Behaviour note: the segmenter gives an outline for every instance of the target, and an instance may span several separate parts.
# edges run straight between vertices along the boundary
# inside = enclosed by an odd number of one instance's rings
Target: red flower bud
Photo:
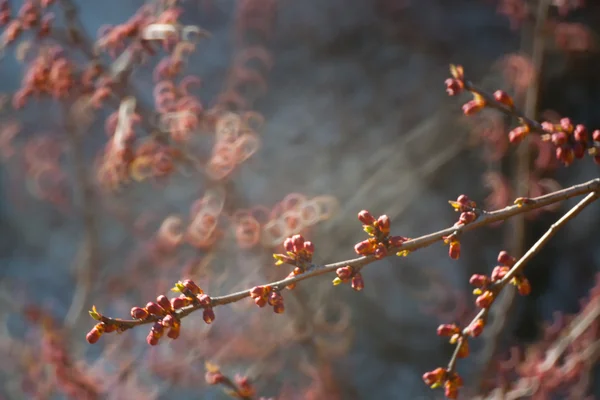
[[[529,126],[525,125],[523,125],[515,128],[509,132],[509,139],[510,143],[516,144],[522,141],[528,134],[530,130]]]
[[[285,239],[284,243],[284,247],[286,251],[290,252],[294,252],[294,247],[292,238],[289,238],[289,237]]]
[[[165,327],[173,327],[176,322],[176,318],[172,315],[166,315],[162,320],[162,325]]]
[[[568,142],[568,137],[566,133],[564,132],[556,132],[551,135],[551,137],[552,143],[556,146],[561,146]]]
[[[336,270],[337,275],[342,281],[346,281],[351,278],[353,274],[353,270],[351,266],[344,266],[346,267],[341,267]]]
[[[386,215],[381,215],[376,222],[376,225],[381,232],[386,235],[389,234],[390,228],[390,220],[388,216]]]
[[[481,288],[486,287],[490,282],[490,278],[484,275],[479,274],[475,274],[471,276],[470,280],[470,284],[476,287]]]
[[[475,322],[470,325],[468,329],[469,333],[472,337],[476,337],[480,336],[483,331],[485,324],[483,320],[478,318]]]
[[[267,300],[263,297],[257,297],[253,299],[255,300],[254,301],[257,306],[261,308],[267,305]]]
[[[365,225],[373,225],[375,221],[375,219],[370,212],[366,210],[363,210],[358,213],[358,217],[359,221]]]
[[[389,245],[393,247],[399,247],[405,242],[410,239],[400,236],[393,236],[389,238]]]
[[[485,102],[480,101],[476,100],[472,100],[464,104],[462,108],[464,115],[469,116],[473,115],[482,110],[485,106]]]
[[[468,341],[466,338],[462,338],[460,339],[459,340],[459,345],[458,343],[459,349],[457,355],[458,358],[465,358],[469,355],[470,351],[469,348]]]
[[[452,78],[445,79],[446,91],[449,96],[453,96],[458,94],[462,92],[464,85],[460,80]]]
[[[492,281],[495,282],[499,280],[503,279],[506,274],[510,269],[509,267],[505,266],[496,266],[493,270],[491,276]]]
[[[305,241],[303,237],[304,236],[297,234],[299,235],[296,235],[292,236],[293,248],[293,252],[296,253],[300,252],[303,248],[304,243]]]
[[[164,310],[169,311],[171,310],[171,303],[169,299],[165,296],[163,295],[161,295],[157,297],[157,302]]]
[[[600,130],[594,130],[592,135],[593,141],[600,142]]]
[[[371,254],[374,250],[374,247],[371,242],[367,239],[360,242],[356,244],[354,248],[356,253],[360,255],[367,255]]]
[[[87,333],[86,338],[87,342],[91,344],[95,344],[100,338],[102,334],[95,326],[91,331]]]
[[[381,259],[386,257],[388,253],[387,249],[383,243],[379,243],[375,249],[375,250],[374,254],[376,259]]]
[[[211,300],[210,296],[206,295],[207,294],[203,294],[197,297],[199,301],[202,306],[206,307],[211,305]]]
[[[304,241],[303,247],[306,252],[311,255],[314,253],[315,249],[313,242],[307,241],[305,243]]]
[[[431,386],[435,384],[439,384],[443,382],[445,380],[446,374],[446,370],[442,368],[438,368],[432,371],[428,372],[426,372],[422,377],[426,385]]]
[[[560,125],[563,130],[564,131],[569,134],[572,133],[574,128],[570,118],[562,118],[560,121]]]
[[[493,95],[495,100],[507,106],[512,108],[514,104],[512,98],[505,92],[501,90],[497,90]]]
[[[156,336],[151,333],[150,332],[147,336],[146,340],[147,342],[150,346],[154,346],[158,344],[159,340],[159,337]]]
[[[190,304],[191,300],[184,296],[181,296],[171,299],[172,308],[176,310],[184,307]]]
[[[516,258],[509,255],[508,252],[503,250],[499,252],[497,260],[499,264],[504,265],[511,267],[516,263]]]
[[[437,335],[440,336],[451,336],[455,334],[459,334],[461,331],[459,327],[457,325],[453,324],[441,324],[437,329]]]
[[[181,327],[180,325],[176,325],[172,327],[171,328],[167,334],[168,337],[172,339],[176,339],[178,338],[180,334]]]
[[[493,303],[494,299],[494,295],[493,293],[489,291],[485,291],[484,293],[477,297],[476,301],[476,305],[481,308],[487,308]]]
[[[582,143],[583,145],[587,144],[588,136],[588,132],[585,126],[581,124],[578,124],[575,128],[574,135],[574,139],[578,142]]]
[[[517,286],[518,291],[520,295],[525,296],[530,294],[531,292],[531,286],[529,282],[526,278],[522,278],[522,279]]]
[[[145,308],[147,309],[150,314],[157,316],[162,316],[166,315],[166,311],[161,307],[157,304],[153,302],[148,302]]]
[[[132,318],[137,319],[146,319],[149,315],[148,311],[145,309],[138,307],[133,307],[131,310],[131,314]]]
[[[203,319],[205,323],[210,324],[214,321],[215,317],[215,316],[214,312],[212,308],[205,308],[203,312]]]
[[[355,291],[360,291],[364,289],[364,281],[362,276],[360,272],[357,272],[352,278],[351,285],[352,289],[357,290]]]
[[[194,295],[202,294],[203,292],[196,284],[196,283],[191,280],[186,280],[182,282],[183,286],[187,289]]]
[[[456,241],[454,241],[449,244],[449,257],[456,260],[460,258],[460,242]]]
[[[273,311],[278,314],[282,314],[284,311],[285,310],[284,305],[282,302],[281,304],[277,304],[274,306],[273,307]]]
[[[459,218],[459,223],[463,224],[467,224],[473,222],[477,217],[477,216],[474,212],[470,211],[465,211],[467,212],[462,212]]]
[[[224,382],[225,380],[225,376],[220,372],[212,372],[208,371],[205,375],[205,379],[207,383],[207,384],[212,385],[220,384]]]

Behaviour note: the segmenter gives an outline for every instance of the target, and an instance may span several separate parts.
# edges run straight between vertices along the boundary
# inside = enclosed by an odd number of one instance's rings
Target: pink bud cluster
[[[314,244],[310,241],[306,241],[303,236],[298,234],[288,238],[284,242],[283,246],[286,251],[286,254],[272,254],[276,261],[275,265],[288,264],[294,266],[293,271],[287,276],[290,278],[304,273],[312,264],[312,257],[315,251]],[[296,284],[290,284],[287,289],[293,289]]]
[[[256,305],[261,308],[268,304],[273,307],[273,311],[278,314],[283,313],[285,309],[282,296],[279,292],[274,290],[271,286],[256,286],[250,290],[250,296],[253,300]]]
[[[409,239],[401,236],[390,236],[390,218],[386,215],[381,215],[376,220],[368,210],[363,210],[358,213],[358,219],[363,225],[363,230],[371,237],[356,244],[354,248],[357,254],[365,256],[373,255],[377,260],[387,256],[389,250],[400,248],[403,243]]]
[[[450,399],[456,399],[459,393],[459,389],[463,386],[463,379],[456,373],[443,368],[438,368],[423,375],[423,379],[426,384],[432,388],[436,388],[444,386],[445,392],[445,396]]]
[[[215,317],[210,296],[204,294],[203,290],[190,280],[177,283],[173,290],[182,293],[177,297],[170,299],[163,295],[159,295],[155,302],[148,302],[145,307],[133,307],[131,310],[131,315],[134,320],[143,321],[154,322],[146,339],[147,343],[152,346],[157,345],[161,337],[166,333],[166,336],[172,339],[176,339],[180,336],[181,324],[178,311],[192,304],[199,306],[203,309],[203,319],[208,324],[212,323]],[[91,344],[96,343],[103,333],[126,329],[114,323],[110,323],[94,309],[89,314],[95,319],[101,321],[86,336],[87,341]]]

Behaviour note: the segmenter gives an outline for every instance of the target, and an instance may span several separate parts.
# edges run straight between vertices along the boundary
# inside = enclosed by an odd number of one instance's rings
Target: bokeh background
[[[356,294],[348,286],[332,287],[330,275],[312,279],[285,293],[286,313],[278,316],[247,303],[216,308],[216,322],[208,327],[197,314],[183,320],[182,338],[151,348],[145,343],[146,326],[119,335],[107,334],[94,346],[86,344],[85,335],[93,325],[86,312],[94,304],[106,315],[128,317],[130,307],[146,303],[184,277],[196,279],[210,295],[221,295],[285,277],[289,271],[273,267],[270,248],[239,249],[230,231],[210,251],[187,248],[157,260],[151,242],[162,221],[170,215],[187,215],[192,204],[209,190],[223,190],[227,212],[262,205],[270,209],[291,193],[335,198],[333,216],[308,228],[305,235],[316,244],[315,261],[327,263],[354,257],[353,245],[364,236],[355,215],[363,208],[392,218],[392,233],[415,237],[452,225],[456,217],[446,202],[464,192],[481,204],[502,204],[505,187],[500,182],[512,183],[519,177],[513,148],[494,156],[501,144],[487,140],[498,127],[485,121],[507,122],[490,113],[469,121],[460,115],[464,98],[449,98],[443,89],[450,62],[464,65],[470,79],[491,90],[516,87],[510,77],[511,66],[521,78],[527,69],[513,60],[530,55],[534,22],[501,13],[503,2],[454,0],[304,0],[255,1],[257,13],[272,11],[264,20],[271,32],[259,42],[272,55],[273,67],[265,73],[266,91],[252,97],[251,108],[266,118],[259,132],[261,148],[225,182],[212,182],[196,171],[177,172],[164,181],[134,183],[111,195],[94,186],[91,206],[76,188],[77,169],[58,105],[46,99],[15,112],[6,101],[0,119],[4,130],[18,122],[21,128],[14,140],[17,154],[0,165],[0,271],[2,307],[0,393],[3,399],[60,398],[70,395],[55,386],[55,371],[47,355],[56,340],[69,356],[72,375],[93,377],[100,399],[225,399],[222,389],[204,383],[204,361],[216,362],[228,375],[245,374],[254,379],[259,395],[290,399],[440,399],[442,394],[423,385],[421,374],[447,363],[453,348],[435,334],[438,324],[468,320],[475,312],[468,282],[470,274],[490,272],[500,249],[529,247],[573,201],[527,220],[521,236],[509,222],[464,236],[461,260],[451,261],[441,243],[403,258],[389,258],[364,269],[365,290]],[[474,342],[471,358],[460,362],[459,370],[472,389],[461,398],[473,398],[486,375],[496,377],[493,360],[508,359],[511,346],[524,349],[543,338],[543,324],[552,322],[556,312],[571,314],[580,311],[580,300],[592,288],[600,263],[597,235],[600,214],[595,204],[552,240],[526,270],[534,291],[528,298],[518,298],[500,315],[502,332]],[[548,110],[592,127],[600,127],[600,61],[596,39],[600,10],[593,3],[562,16],[550,5],[550,16],[561,22],[578,22],[590,28],[590,45],[581,51],[566,50],[549,34],[537,96],[539,113]],[[180,21],[205,28],[213,36],[200,42],[187,64],[186,73],[200,76],[204,84],[196,93],[208,110],[225,90],[233,60],[240,51],[240,9],[253,1],[187,0]],[[41,135],[67,149],[60,162],[66,172],[63,207],[39,197],[17,155],[30,140]],[[123,23],[145,2],[129,0],[75,1],[83,28],[93,39],[101,25]],[[567,186],[597,177],[599,168],[588,159],[571,166],[534,170],[542,189]],[[100,110],[84,135],[82,154],[88,178],[94,182],[95,159],[107,141],[103,122],[115,107]],[[16,60],[14,46],[6,48],[0,66],[2,92],[8,96],[18,89],[27,63]],[[126,89],[141,101],[152,106],[152,71],[158,56],[132,71]],[[84,210],[90,209],[95,218],[94,259],[90,260]],[[33,315],[38,307],[55,321],[54,340]],[[213,140],[207,134],[194,149],[205,155]],[[587,394],[600,394],[599,383],[592,381]],[[65,21],[57,7],[56,26]],[[532,146],[531,159],[543,150]]]

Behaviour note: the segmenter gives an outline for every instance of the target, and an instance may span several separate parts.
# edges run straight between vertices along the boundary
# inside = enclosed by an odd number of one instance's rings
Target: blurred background
[[[575,201],[463,236],[461,260],[451,261],[443,244],[376,263],[364,269],[365,290],[355,293],[348,285],[332,286],[332,276],[319,276],[283,293],[287,311],[280,316],[245,301],[215,309],[216,322],[206,326],[198,312],[183,320],[181,337],[173,341],[164,337],[156,348],[146,345],[146,325],[121,334],[106,334],[93,346],[84,339],[94,322],[86,313],[94,304],[104,315],[127,318],[132,306],[143,306],[181,279],[192,278],[209,294],[216,297],[286,277],[291,270],[273,265],[272,253],[280,250],[277,239],[300,232],[316,244],[315,262],[330,263],[355,257],[353,246],[365,236],[355,215],[362,209],[391,217],[393,234],[415,237],[453,225],[457,217],[446,203],[464,192],[488,210],[504,207],[525,190],[535,196],[598,177],[598,167],[588,158],[564,169],[540,140],[514,150],[505,137],[515,123],[490,111],[466,120],[460,109],[469,96],[448,97],[443,88],[450,62],[464,65],[468,78],[487,90],[506,89],[533,118],[553,120],[566,116],[593,129],[600,127],[600,88],[598,44],[600,9],[594,2],[391,0],[188,0],[181,3],[180,24],[199,27],[211,34],[197,43],[175,82],[188,75],[199,76],[202,84],[189,90],[202,106],[200,124],[183,140],[175,140],[167,128],[160,132],[145,129],[164,120],[156,106],[156,83],[166,79],[155,67],[170,53],[155,45],[156,53],[132,60],[116,77],[112,97],[135,96],[139,107],[148,111],[135,129],[136,141],[157,135],[179,153],[167,176],[144,175],[108,191],[102,173],[114,133],[105,134],[105,123],[118,109],[120,100],[80,113],[74,98],[58,101],[42,96],[16,108],[13,96],[44,45],[58,43],[75,65],[89,66],[85,44],[99,43],[112,32],[102,26],[126,24],[146,2],[133,0],[57,1],[42,12],[54,12],[53,32],[42,40],[29,30],[3,48],[0,89],[3,93],[0,120],[0,246],[1,350],[5,360],[0,371],[0,394],[3,399],[226,399],[223,389],[204,383],[205,361],[215,362],[227,375],[243,374],[253,379],[258,395],[280,399],[441,399],[443,392],[427,388],[420,376],[447,363],[454,347],[435,334],[439,323],[467,323],[476,312],[468,280],[473,273],[490,273],[500,249],[519,255],[532,245]],[[539,359],[553,338],[546,325],[559,333],[595,284],[600,258],[595,229],[600,222],[598,206],[594,204],[550,242],[525,270],[534,290],[527,298],[506,294],[492,315],[493,329],[472,343],[471,356],[457,367],[466,382],[460,398],[468,399],[525,377],[526,361]],[[249,157],[226,173],[210,173],[218,142],[214,122],[214,110],[263,116],[264,122],[251,131]],[[217,204],[215,238],[208,244],[169,242],[197,213],[203,199]],[[554,391],[556,398],[582,399],[600,392],[594,354],[577,377]],[[253,211],[261,239],[249,244],[239,240],[239,215]],[[100,46],[96,60],[119,71],[117,56],[135,48],[129,40],[112,58],[108,48]],[[310,204],[318,214],[290,225],[284,211],[308,210]],[[67,44],[75,27],[88,35],[81,47]],[[148,1],[147,10],[157,16],[168,2]],[[23,1],[9,1],[12,18],[18,18]],[[597,331],[586,330],[588,343],[597,343]],[[52,169],[36,168],[36,162],[52,162]],[[45,2],[30,1],[35,9]]]

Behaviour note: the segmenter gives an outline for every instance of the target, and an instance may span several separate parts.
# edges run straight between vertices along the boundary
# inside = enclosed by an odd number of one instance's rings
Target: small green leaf
[[[94,319],[98,321],[101,321],[102,317],[101,314],[98,313],[95,307],[96,306],[93,306],[91,311],[89,311],[90,316]]]

